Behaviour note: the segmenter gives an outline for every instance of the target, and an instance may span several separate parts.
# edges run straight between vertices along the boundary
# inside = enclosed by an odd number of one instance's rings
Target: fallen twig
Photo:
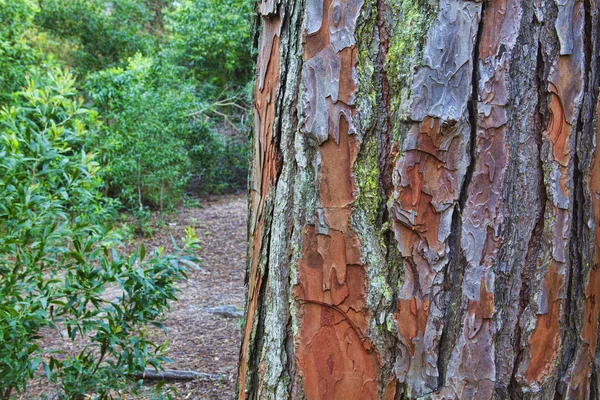
[[[204,373],[195,371],[183,370],[167,370],[159,371],[149,368],[144,370],[144,372],[136,375],[136,379],[159,380],[182,380],[186,381],[193,380],[201,380],[222,381],[226,379],[224,375]]]
[[[239,309],[235,306],[231,305],[225,305],[209,308],[204,308],[203,311],[219,316],[227,318],[231,318],[236,319],[242,318],[244,314],[243,310]]]

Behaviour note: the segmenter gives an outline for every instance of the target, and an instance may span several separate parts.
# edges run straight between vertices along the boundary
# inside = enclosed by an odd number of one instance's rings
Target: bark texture
[[[598,347],[600,276],[600,6],[599,0],[262,0],[257,9],[259,28],[250,206],[246,310],[237,389],[240,399],[600,399],[600,353]]]

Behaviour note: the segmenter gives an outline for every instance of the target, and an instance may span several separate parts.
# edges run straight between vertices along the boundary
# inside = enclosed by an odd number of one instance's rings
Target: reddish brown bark
[[[366,305],[366,265],[362,264],[359,237],[349,228],[351,208],[355,200],[356,187],[352,172],[360,144],[350,130],[354,115],[353,98],[356,87],[353,71],[356,63],[356,51],[353,45],[336,50],[330,33],[348,28],[343,26],[356,10],[351,9],[352,2],[324,1],[321,26],[317,32],[305,36],[304,48],[307,65],[311,65],[307,81],[308,101],[307,113],[318,127],[319,120],[327,121],[328,137],[316,137],[324,141],[319,148],[321,159],[319,178],[320,204],[324,212],[326,232],[318,232],[313,225],[308,225],[303,232],[303,246],[298,268],[298,283],[294,290],[295,299],[301,303],[297,349],[297,370],[307,397],[317,399],[336,399],[358,397],[365,399],[378,399],[379,359],[366,336],[371,314]],[[336,66],[330,70],[321,69],[327,62]],[[331,80],[322,85],[310,78]],[[326,109],[319,109],[315,105],[322,104],[325,99]]]
[[[262,37],[258,62],[258,81],[255,89],[254,100],[254,118],[256,135],[252,170],[252,175],[261,179],[254,180],[251,188],[250,199],[251,216],[249,234],[249,246],[250,252],[249,269],[247,277],[247,297],[246,320],[242,337],[242,346],[240,352],[240,376],[245,378],[239,380],[239,399],[246,399],[246,390],[247,363],[251,350],[253,333],[256,329],[255,320],[259,303],[259,296],[263,281],[259,263],[260,255],[263,250],[264,243],[266,206],[271,194],[271,190],[276,180],[279,168],[278,161],[278,152],[274,144],[273,137],[276,103],[279,86],[280,73],[279,66],[280,61],[279,34],[281,23],[279,16],[270,9],[263,2],[265,32]]]
[[[589,399],[600,394],[598,337],[600,314],[600,139],[600,6],[597,0],[454,0],[364,3],[360,0],[307,0],[302,10],[294,0],[282,4],[262,3],[262,32],[255,97],[256,119],[248,277],[248,304],[240,362],[240,398],[305,399]],[[397,73],[411,76],[395,77],[391,66],[413,63]],[[414,42],[416,26],[424,26],[422,43]]]
[[[554,368],[560,345],[560,293],[564,286],[564,280],[563,275],[556,273],[555,266],[553,263],[546,275],[542,292],[546,299],[548,310],[537,317],[536,327],[529,340],[530,349],[532,356],[529,364],[524,376],[527,381],[532,382],[537,382],[544,378]]]

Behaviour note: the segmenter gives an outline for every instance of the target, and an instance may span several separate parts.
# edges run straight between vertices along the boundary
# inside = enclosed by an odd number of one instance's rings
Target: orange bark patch
[[[551,83],[551,91],[556,93],[561,100],[564,108],[565,120],[572,125],[577,117],[578,109],[581,105],[584,85],[584,78],[585,52],[584,45],[586,32],[584,27],[585,23],[585,10],[583,1],[575,1],[571,3],[573,8],[571,18],[567,18],[562,21],[564,25],[560,30],[569,31],[573,34],[573,46],[571,50],[571,54],[559,55],[556,61],[555,67],[548,78]]]
[[[549,108],[551,116],[549,125],[543,135],[550,144],[554,164],[558,170],[559,176],[551,187],[554,216],[552,223],[552,250],[553,260],[544,280],[542,290],[545,312],[537,317],[536,326],[529,340],[531,359],[523,378],[530,382],[538,382],[543,379],[554,370],[556,359],[560,345],[560,328],[559,323],[562,301],[559,296],[564,284],[564,271],[568,248],[568,233],[570,229],[569,211],[566,207],[564,199],[572,197],[572,190],[567,186],[570,180],[567,167],[571,159],[569,145],[572,129],[567,120],[563,102],[559,94],[559,90],[554,83],[550,83],[551,98]],[[566,83],[570,81],[575,86],[576,78],[571,71],[565,71],[565,75],[560,81],[560,87],[564,89]],[[565,57],[560,57],[558,64],[564,68],[560,61]]]
[[[551,99],[549,109],[550,109],[551,117],[549,127],[545,133],[552,144],[552,148],[554,160],[562,166],[566,167],[568,163],[569,159],[568,141],[571,129],[570,126],[565,119],[565,114],[561,100],[558,96],[556,87],[551,84]]]
[[[590,358],[594,355],[597,344],[598,319],[600,314],[600,208],[600,99],[597,105],[596,112],[598,123],[596,130],[596,147],[593,162],[590,171],[589,182],[589,187],[592,203],[592,211],[594,223],[595,241],[592,269],[590,273],[586,290],[586,302],[584,324],[582,332],[582,339],[589,344]]]
[[[468,315],[467,321],[468,321],[466,333],[470,339],[473,339],[481,329],[484,320],[492,318],[494,313],[494,292],[488,292],[485,277],[482,277],[480,285],[480,291],[479,300],[469,300]]]
[[[357,49],[345,34],[353,33],[352,15],[357,12],[357,5],[348,0],[323,0],[323,4],[312,4],[316,16],[322,7],[322,18],[319,30],[313,20],[310,28],[314,33],[304,35],[304,50],[305,62],[303,76],[306,90],[304,96],[307,132],[317,136],[320,145],[319,199],[328,234],[320,234],[312,224],[303,229],[302,250],[297,273],[298,283],[293,289],[293,295],[300,305],[299,328],[296,339],[297,372],[302,379],[304,393],[307,399],[377,399],[379,394],[379,358],[366,334],[371,316],[366,304],[367,283],[366,268],[361,262],[361,241],[350,225],[351,210],[355,200],[356,186],[352,172],[359,148],[352,123],[354,98],[356,87],[354,68],[357,60]]]
[[[239,390],[238,395],[240,399],[246,399],[245,381],[249,354],[252,340],[252,333],[255,327],[255,316],[257,311],[262,278],[259,268],[259,260],[263,245],[263,239],[264,209],[271,190],[276,181],[280,166],[278,160],[278,151],[273,142],[273,133],[277,93],[279,89],[279,63],[280,59],[279,38],[276,33],[279,28],[280,22],[278,15],[265,20],[265,27],[262,38],[260,59],[263,64],[258,66],[259,78],[256,85],[254,95],[255,132],[257,136],[255,140],[255,153],[252,166],[251,201],[252,216],[249,248],[250,266],[248,277],[248,286],[246,318],[242,340],[242,346],[240,351]]]
[[[339,78],[339,92],[338,97],[340,101],[346,104],[353,104],[352,98],[354,95],[356,88],[356,83],[352,73],[346,73],[349,71],[351,72],[354,65],[356,65],[357,59],[357,50],[355,46],[351,46],[343,49],[339,52],[340,60],[340,69],[342,72]]]
[[[379,360],[366,335],[370,314],[366,306],[366,275],[364,265],[347,264],[346,248],[348,242],[353,243],[357,240],[354,233],[345,234],[330,229],[329,235],[317,234],[314,226],[310,225],[303,231],[303,248],[298,271],[299,283],[294,289],[294,295],[304,307],[301,316],[300,330],[297,353],[299,371],[304,380],[304,389],[308,399],[336,399],[353,398],[360,392],[360,398],[373,399],[377,398],[379,365]]]
[[[480,58],[484,60],[491,55],[495,55],[497,53],[499,42],[503,37],[501,33],[507,11],[507,0],[491,1],[488,7],[486,7],[483,17],[483,27],[480,45]]]
[[[354,202],[354,180],[352,176],[352,170],[358,150],[358,143],[355,137],[348,135],[348,123],[343,116],[339,121],[339,144],[336,144],[334,140],[327,140],[321,147],[322,160],[320,177],[321,195],[321,203],[323,207],[330,208],[343,208]]]
[[[597,263],[592,269],[590,273],[586,290],[586,300],[583,324],[581,332],[582,344],[578,351],[571,375],[569,386],[568,399],[590,399],[590,384],[591,374],[597,343],[598,322],[600,306],[597,302],[600,302],[600,268]],[[599,245],[598,238],[595,245]]]
[[[537,317],[536,326],[529,340],[531,359],[523,378],[530,382],[538,382],[543,379],[554,370],[557,355],[560,344],[560,328],[559,323],[562,301],[559,296],[564,284],[564,271],[566,259],[568,230],[570,229],[569,212],[565,207],[563,199],[571,197],[571,190],[567,184],[569,180],[567,167],[570,161],[569,142],[572,131],[572,127],[567,121],[563,104],[556,86],[550,82],[551,98],[549,108],[551,116],[548,128],[543,134],[551,146],[553,161],[558,169],[559,175],[557,185],[551,188],[554,214],[552,225],[553,260],[544,280],[542,290],[545,312]],[[560,84],[564,86],[564,81]]]
[[[492,262],[492,261],[496,254],[498,247],[499,249],[499,244],[496,238],[494,230],[491,226],[488,226],[486,230],[486,239],[484,243],[483,249],[480,260],[479,259],[479,264],[483,266],[489,266]]]
[[[470,300],[469,305],[468,312],[477,318],[482,319],[488,319],[492,318],[494,311],[494,292],[488,292],[486,283],[485,278],[482,278],[480,286],[480,300]]]
[[[307,311],[313,308],[319,310],[323,315],[318,332],[301,351],[300,363],[304,377],[304,388],[307,399],[329,400],[358,398],[363,399],[377,399],[377,381],[371,378],[377,376],[379,367],[375,356],[365,353],[360,341],[346,324],[335,323],[332,315],[335,311],[322,307],[313,305],[306,307]]]
[[[590,366],[597,343],[597,339],[598,321],[600,309],[600,260],[595,258],[595,264],[590,273],[586,290],[586,304],[582,332],[581,336],[588,346],[589,357]],[[597,233],[596,242],[596,246],[600,246],[600,239]]]
[[[383,400],[394,400],[396,395],[397,387],[397,379],[393,376],[388,379],[388,382],[385,387],[384,392]]]
[[[345,245],[345,249],[346,259],[348,264],[361,264],[360,240],[357,234],[353,232],[349,232],[346,236]]]
[[[333,301],[334,304],[340,304],[348,294],[346,284],[346,268],[345,245],[345,238],[343,233],[334,230],[330,230],[328,235],[317,235],[317,245],[318,251],[323,257],[323,290],[326,295],[325,301],[329,302]],[[330,296],[333,298],[328,298]]]
[[[394,318],[397,324],[399,333],[405,341],[411,356],[414,356],[415,346],[413,340],[420,337],[424,334],[428,316],[429,314],[429,300],[421,300],[416,297],[409,299],[399,299],[397,303],[397,309]]]
[[[304,307],[301,318],[298,348],[298,369],[304,380],[304,389],[308,399],[336,399],[355,398],[359,393],[361,399],[377,398],[378,389],[379,359],[366,336],[370,315],[366,305],[366,288],[367,280],[365,268],[361,263],[360,241],[357,234],[349,229],[350,213],[348,207],[354,200],[353,190],[354,184],[351,174],[359,142],[348,136],[347,129],[340,129],[340,141],[338,146],[332,138],[322,145],[321,194],[322,204],[327,206],[326,215],[330,226],[328,235],[317,234],[314,226],[310,225],[304,230],[302,255],[298,269],[299,283],[294,289],[294,295]],[[345,231],[333,229],[335,227],[343,227]]]
[[[276,178],[278,170],[277,151],[274,146],[273,139],[273,125],[275,117],[275,102],[279,85],[279,38],[276,36],[273,40],[272,52],[265,78],[264,86],[261,91],[257,86],[254,98],[255,100],[255,110],[257,118],[258,148],[257,160],[258,164],[256,167],[258,174],[253,176],[254,180],[260,179],[260,187],[258,191],[262,199],[266,198],[270,189]]]
[[[564,284],[564,279],[563,275],[556,272],[556,266],[554,261],[546,274],[542,290],[543,295],[547,302],[548,311],[544,314],[538,315],[535,329],[529,340],[529,350],[531,355],[531,359],[528,368],[525,373],[524,377],[529,382],[539,381],[554,369],[556,358],[560,344],[560,331],[559,327],[560,307],[561,301],[559,297],[560,293]]]
[[[407,277],[401,297],[408,300],[418,291],[422,291],[422,299],[427,297],[434,274],[428,261],[423,258],[424,251],[433,251],[442,257],[445,253],[445,240],[440,240],[439,232],[444,204],[450,204],[458,198],[457,174],[452,157],[457,153],[451,127],[442,127],[439,119],[425,118],[423,122],[415,125],[410,134],[416,136],[416,149],[407,150],[397,164],[398,183],[395,194],[395,200],[392,208],[394,219],[394,230],[399,250],[406,260],[405,267],[413,270],[405,274]],[[419,277],[418,282],[411,278],[414,273]]]
[[[404,256],[411,256],[412,249],[424,245],[440,254],[445,251],[444,243],[440,242],[438,235],[441,217],[441,213],[436,210],[435,204],[440,204],[447,200],[449,204],[458,197],[457,172],[453,167],[452,154],[455,150],[452,146],[452,136],[448,137],[442,130],[439,119],[426,118],[422,123],[416,125],[412,133],[418,131],[418,144],[416,149],[407,151],[399,162],[400,186],[396,195],[396,208],[402,211],[396,217],[408,230],[397,235],[404,243],[400,249]]]
[[[332,229],[334,229],[345,233],[348,229],[348,224],[350,217],[351,212],[350,208],[339,208],[328,208],[324,209],[324,213],[328,226]]]
[[[452,212],[450,207],[459,197],[457,157],[460,153],[460,139],[457,139],[457,126],[451,123],[445,124],[440,119],[427,117],[422,122],[414,124],[409,134],[411,138],[400,159],[396,162],[394,202],[391,208],[393,218],[392,225],[399,250],[404,259],[404,282],[399,294],[395,318],[397,323],[399,340],[406,346],[408,356],[403,361],[405,368],[402,373],[411,377],[423,377],[427,374],[425,370],[434,361],[430,356],[437,350],[432,347],[432,342],[425,342],[425,333],[428,329],[429,309],[437,263],[443,263],[446,255],[446,231],[449,232],[449,218],[445,218]],[[413,383],[417,386],[422,384],[418,382]],[[445,227],[441,233],[443,223]]]

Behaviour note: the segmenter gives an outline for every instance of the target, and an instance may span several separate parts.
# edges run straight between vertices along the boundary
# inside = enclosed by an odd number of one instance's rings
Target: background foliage
[[[251,80],[252,72],[252,61],[250,53],[250,26],[248,19],[251,12],[251,3],[246,0],[183,0],[180,5],[167,15],[167,27],[172,34],[171,49],[175,62],[190,69],[198,80],[222,90],[226,88],[241,88]]]
[[[33,9],[25,0],[0,0],[0,102],[7,102],[11,93],[19,89],[25,82],[25,75],[28,69],[35,64],[37,57],[35,50],[31,47],[29,42],[26,37],[26,33],[32,27]]]
[[[97,109],[102,126],[97,137],[101,160],[108,168],[103,176],[106,194],[121,200],[123,205],[131,209],[140,207],[169,208],[179,203],[184,193],[198,194],[244,189],[247,173],[247,153],[246,138],[249,127],[248,114],[253,73],[250,38],[250,2],[246,0],[206,0],[196,1],[142,0],[0,0],[0,102],[9,103],[11,94],[24,84],[26,76],[40,73],[55,66],[71,69],[76,75],[75,85],[89,108]]]
[[[98,145],[104,148],[104,161],[108,166],[105,176],[107,184],[107,193],[122,200],[124,204],[137,205],[141,208],[145,205],[157,206],[170,205],[182,197],[190,174],[191,160],[186,147],[187,137],[192,134],[188,123],[190,106],[196,102],[193,84],[180,80],[167,68],[155,63],[153,59],[139,55],[131,59],[126,68],[110,68],[89,75],[85,87],[94,105],[107,120],[106,127],[98,138]]]
[[[35,22],[40,28],[48,31],[63,41],[71,44],[73,61],[72,66],[79,74],[84,75],[88,72],[119,65],[138,52],[150,55],[160,42],[162,37],[162,26],[161,9],[166,5],[166,1],[159,1],[103,0],[44,0],[41,4],[40,12],[36,13]]]

